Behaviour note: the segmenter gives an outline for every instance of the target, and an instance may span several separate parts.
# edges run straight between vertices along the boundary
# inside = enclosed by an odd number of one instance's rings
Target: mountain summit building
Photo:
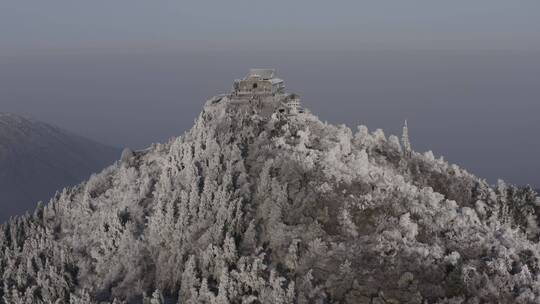
[[[249,103],[256,107],[265,108],[271,107],[277,115],[297,115],[304,112],[300,105],[300,98],[297,94],[291,93],[286,93],[283,79],[275,77],[275,69],[250,69],[249,73],[242,79],[235,80],[233,86],[233,90],[229,96],[232,103]]]
[[[235,81],[233,86],[235,95],[239,96],[264,95],[273,95],[280,94],[284,93],[284,81],[281,79],[275,77],[275,69],[251,69],[246,77]]]

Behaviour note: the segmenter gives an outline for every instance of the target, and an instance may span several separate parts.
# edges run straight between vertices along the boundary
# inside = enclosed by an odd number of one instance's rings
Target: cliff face
[[[85,182],[58,195],[47,206],[38,208],[33,215],[13,220],[2,228],[0,235],[0,268],[3,303],[31,303],[46,302],[96,303],[100,301],[159,303],[166,301],[184,303],[534,303],[540,301],[538,227],[534,191],[500,184],[496,189],[456,166],[434,158],[432,154],[404,153],[396,136],[386,137],[380,129],[370,134],[365,126],[354,133],[348,127],[325,124],[312,114],[284,117],[264,114],[248,103],[231,104],[226,97],[208,102],[191,130],[182,136],[139,152],[124,151],[120,161]]]
[[[16,115],[0,113],[0,223],[12,216],[33,210],[39,200],[47,200],[54,195],[55,191],[64,187],[74,185],[88,178],[90,174],[101,170],[107,165],[117,159],[120,153],[118,149],[105,146],[84,138],[71,134],[52,126]]]

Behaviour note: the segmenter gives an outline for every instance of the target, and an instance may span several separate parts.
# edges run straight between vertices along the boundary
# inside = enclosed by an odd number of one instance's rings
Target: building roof
[[[248,76],[249,77],[255,76],[259,76],[263,79],[268,80],[274,78],[275,70],[276,69],[264,69],[257,68],[253,69],[250,69]]]
[[[279,78],[272,78],[271,80],[270,78],[270,82],[273,84],[277,84],[285,82],[281,79]]]

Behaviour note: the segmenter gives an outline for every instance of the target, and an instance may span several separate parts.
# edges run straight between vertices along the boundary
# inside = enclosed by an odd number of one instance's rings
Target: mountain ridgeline
[[[93,173],[101,170],[118,158],[120,151],[115,148],[109,147],[70,133],[50,125],[17,115],[0,113],[0,224],[11,216],[33,210],[39,200],[47,201],[59,189],[68,186],[75,185],[86,179]]]
[[[408,151],[396,136],[387,137],[380,129],[370,133],[363,125],[354,132],[346,127],[324,123],[307,111],[296,115],[279,115],[266,111],[260,104],[232,102],[226,95],[208,101],[192,129],[164,144],[155,144],[143,151],[125,150],[120,160],[86,182],[57,194],[48,205],[38,207],[33,214],[13,219],[0,229],[0,303],[260,303],[538,303],[540,299],[539,209],[534,191],[529,188],[517,188],[500,182],[494,189],[482,180],[432,154]]]

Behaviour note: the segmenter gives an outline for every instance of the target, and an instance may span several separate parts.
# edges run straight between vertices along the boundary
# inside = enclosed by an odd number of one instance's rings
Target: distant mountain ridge
[[[74,185],[89,177],[93,173],[101,170],[119,157],[119,149],[107,146],[68,132],[57,127],[22,116],[8,113],[0,113],[0,223],[9,217],[35,208],[37,201],[42,200],[46,202],[56,191],[68,186]]]

